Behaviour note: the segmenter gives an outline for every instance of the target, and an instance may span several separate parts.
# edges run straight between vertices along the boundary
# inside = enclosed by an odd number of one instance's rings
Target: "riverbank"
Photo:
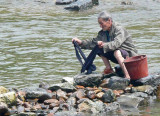
[[[116,76],[114,73],[109,75],[104,75],[96,73],[97,74],[84,75],[86,74],[80,74],[73,77],[66,77],[61,80],[61,83],[50,85],[45,83],[41,83],[38,88],[30,88],[32,87],[17,90],[16,88],[9,90],[1,86],[0,89],[0,116],[4,115],[7,116],[11,115],[18,116],[60,116],[84,116],[93,115],[98,116],[118,114],[125,115],[139,115],[142,113],[137,109],[140,107],[144,107],[150,104],[152,101],[160,99],[160,74],[157,74],[143,78],[133,83],[127,79],[120,77]]]

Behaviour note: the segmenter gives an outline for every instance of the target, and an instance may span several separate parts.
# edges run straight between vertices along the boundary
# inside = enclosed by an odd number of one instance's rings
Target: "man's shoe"
[[[109,74],[115,72],[111,69],[107,69],[105,68],[103,72],[103,74]]]

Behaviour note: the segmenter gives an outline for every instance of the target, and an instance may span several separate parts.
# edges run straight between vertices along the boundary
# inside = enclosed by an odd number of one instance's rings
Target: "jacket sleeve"
[[[83,49],[92,49],[97,45],[97,41],[99,41],[100,40],[102,35],[99,33],[101,32],[99,32],[97,37],[92,39],[83,40],[81,45],[79,46]]]
[[[104,52],[105,53],[109,51],[113,51],[119,48],[120,46],[121,48],[121,46],[126,39],[128,35],[128,33],[125,29],[120,26],[115,29],[115,34],[114,32],[115,36],[115,37],[113,41],[105,43],[104,44],[103,48]]]

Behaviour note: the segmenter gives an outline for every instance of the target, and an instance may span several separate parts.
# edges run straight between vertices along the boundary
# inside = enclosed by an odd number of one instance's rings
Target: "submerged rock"
[[[120,108],[120,104],[117,102],[112,102],[114,103],[105,104],[105,112],[108,112],[118,110]]]
[[[69,5],[64,8],[67,10],[72,10],[76,11],[88,9],[88,8],[93,6],[92,0],[79,0],[75,2],[70,4],[71,5]]]
[[[55,4],[58,5],[64,5],[69,4],[78,0],[56,0]]]
[[[77,85],[81,85],[86,87],[90,86],[88,87],[97,86],[101,83],[101,80],[103,76],[102,74],[91,74],[87,75],[83,74],[78,74],[80,75],[76,75],[74,78],[75,84]]]

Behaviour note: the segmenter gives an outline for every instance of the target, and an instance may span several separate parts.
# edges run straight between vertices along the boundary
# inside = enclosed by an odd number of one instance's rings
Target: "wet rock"
[[[60,89],[67,92],[74,92],[76,89],[73,85],[67,82],[64,83],[54,84],[50,87],[49,86],[49,90],[54,91],[58,90],[59,89]]]
[[[0,94],[7,93],[8,91],[8,89],[4,88],[6,87],[0,86]]]
[[[6,103],[9,107],[13,105],[16,105],[17,101],[16,97],[16,93],[14,92],[7,92],[9,93],[0,94],[0,102],[2,102]]]
[[[52,97],[52,94],[47,92],[45,89],[37,88],[39,89],[34,89],[36,90],[32,89],[34,90],[30,89],[26,90],[26,99],[37,99],[35,98],[39,99],[39,102],[43,102],[44,100],[49,99]]]
[[[39,88],[42,88],[47,90],[49,88],[49,84],[48,84],[44,82],[43,82],[39,84]]]
[[[6,104],[2,102],[0,102],[0,116],[2,116],[9,111],[8,110],[7,104]]]
[[[100,93],[96,94],[96,97],[99,99],[101,99],[104,94],[104,92],[98,92]]]
[[[120,104],[121,108],[125,108],[123,109],[128,108],[137,108],[137,107],[145,104],[146,102],[146,100],[145,99],[141,97],[137,97],[132,95],[121,95],[121,96],[117,98],[117,102]]]
[[[103,102],[107,103],[114,102],[116,100],[116,96],[115,95],[111,89],[110,89],[106,91],[105,92],[102,97]]]
[[[57,91],[57,98],[64,98],[65,100],[69,97],[65,96],[68,94],[60,89],[58,90]]]
[[[120,104],[117,102],[112,102],[114,103],[105,104],[105,112],[108,112],[118,110],[120,108]]]
[[[70,4],[71,5],[66,6],[65,9],[67,10],[71,10],[78,11],[87,9],[91,7],[93,7],[92,0],[79,0],[75,2]]]
[[[150,97],[149,96],[147,93],[141,92],[136,92],[131,94],[130,95],[130,96],[141,97],[146,99]]]
[[[77,0],[56,0],[56,3],[54,4],[59,5],[64,5],[69,4],[76,1]]]
[[[88,91],[87,93],[87,97],[91,99],[95,99],[96,97],[96,93],[93,91]]]
[[[142,85],[144,86],[132,87],[132,92],[142,92],[146,93],[150,95],[154,94],[155,90],[152,86],[148,85]]]
[[[148,75],[148,76],[135,81],[131,81],[131,82],[134,86],[145,85],[152,85],[150,86],[154,87],[160,84],[160,74],[155,74],[157,75]]]
[[[80,75],[76,75],[74,78],[75,84],[77,85],[81,85],[87,87],[97,86],[101,83],[102,75],[103,74],[91,74],[87,75],[83,74],[78,74]]]
[[[76,93],[76,98],[79,99],[85,98],[86,95],[84,90],[83,89],[79,89]]]
[[[52,103],[59,104],[59,101],[55,99],[47,99],[49,100],[45,100],[44,103],[46,105],[48,105]]]
[[[17,115],[18,116],[36,116],[36,113],[30,112],[24,112]]]
[[[129,84],[129,80],[128,79],[115,76],[114,76],[110,78],[109,83],[105,86],[108,88],[115,90],[122,90],[126,88]]]

